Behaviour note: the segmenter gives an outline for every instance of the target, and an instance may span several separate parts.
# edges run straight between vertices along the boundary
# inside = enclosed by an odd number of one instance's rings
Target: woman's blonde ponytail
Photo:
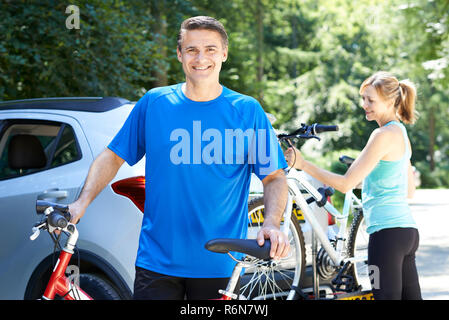
[[[417,118],[417,114],[415,109],[416,91],[415,85],[411,81],[407,80],[400,80],[399,83],[399,97],[397,107],[397,113],[401,121],[407,124],[414,123]]]

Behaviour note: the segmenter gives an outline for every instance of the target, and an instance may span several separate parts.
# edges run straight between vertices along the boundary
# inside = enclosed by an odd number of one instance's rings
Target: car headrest
[[[12,137],[10,141],[8,152],[8,163],[10,168],[15,169],[30,169],[41,168],[45,167],[47,161],[45,153],[41,143],[37,137],[32,135],[23,134],[19,134]]]

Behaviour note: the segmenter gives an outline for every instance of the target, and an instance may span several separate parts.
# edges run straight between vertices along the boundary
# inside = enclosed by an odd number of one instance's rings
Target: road
[[[428,300],[449,300],[449,189],[434,189],[430,190],[420,189],[416,191],[415,196],[410,202],[414,218],[418,226],[420,234],[420,244],[416,256],[416,260],[423,299]]]

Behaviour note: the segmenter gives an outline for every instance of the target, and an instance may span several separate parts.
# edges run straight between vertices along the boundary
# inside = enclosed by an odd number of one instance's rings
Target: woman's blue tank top
[[[362,200],[365,220],[367,228],[367,233],[371,234],[382,229],[400,227],[404,228],[409,227],[417,228],[407,201],[408,187],[408,169],[411,153],[407,145],[407,133],[404,125],[396,121],[391,121],[384,126],[394,124],[400,127],[403,133],[405,146],[405,152],[403,157],[396,161],[387,161],[381,160],[369,175],[364,179],[362,189]]]

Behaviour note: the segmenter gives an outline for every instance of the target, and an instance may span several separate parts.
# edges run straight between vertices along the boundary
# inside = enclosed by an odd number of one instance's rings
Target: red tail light
[[[115,193],[128,197],[140,210],[143,214],[144,210],[145,196],[145,176],[136,176],[138,177],[133,177],[117,181],[111,185],[111,186]]]

